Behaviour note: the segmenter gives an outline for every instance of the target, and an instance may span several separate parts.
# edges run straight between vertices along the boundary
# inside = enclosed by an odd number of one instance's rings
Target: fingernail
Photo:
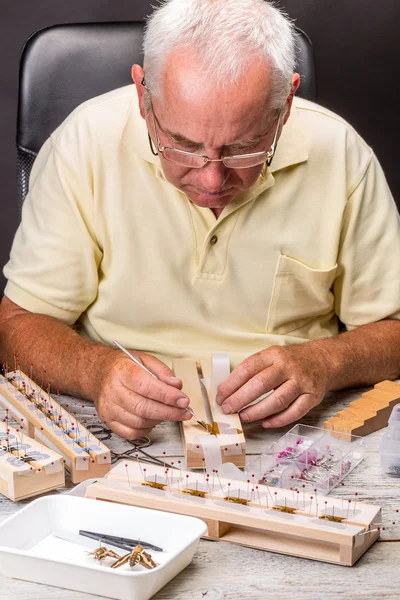
[[[221,405],[223,400],[223,397],[222,396],[217,394],[216,398],[215,400],[218,405]]]
[[[171,382],[172,383],[181,383],[181,380],[179,378],[172,376],[170,376],[169,379]]]
[[[192,414],[188,412],[185,412],[183,418],[185,420],[190,420],[192,418]]]
[[[189,403],[189,399],[187,398],[179,398],[176,403],[180,408],[184,408],[188,407]]]
[[[266,428],[270,428],[271,427],[271,423],[268,421],[263,421],[262,423],[262,427]]]
[[[240,417],[241,421],[248,422],[249,420],[249,419],[248,415],[244,413],[240,413]]]
[[[222,406],[222,410],[225,414],[229,414],[232,413],[232,407],[228,404],[223,404]]]

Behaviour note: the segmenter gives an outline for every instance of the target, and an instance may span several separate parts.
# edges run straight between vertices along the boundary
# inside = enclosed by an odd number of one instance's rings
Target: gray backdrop
[[[374,149],[383,166],[396,199],[400,200],[400,168],[398,164],[399,153],[397,144],[399,119],[398,82],[400,59],[398,39],[400,20],[400,3],[395,0],[284,0],[280,3],[313,40],[316,57],[318,92],[318,101],[348,119]],[[0,159],[1,206],[0,227],[0,267],[7,262],[10,247],[18,223],[15,178],[15,132],[19,55],[25,39],[35,30],[58,23],[96,21],[141,20],[151,11],[152,0],[73,0],[66,3],[53,0],[0,0],[0,70],[1,74],[0,109],[1,150]],[[0,289],[4,288],[4,278],[0,274]]]

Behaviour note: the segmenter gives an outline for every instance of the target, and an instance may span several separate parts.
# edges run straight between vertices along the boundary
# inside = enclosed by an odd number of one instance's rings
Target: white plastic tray
[[[44,497],[34,501],[0,524],[0,572],[5,576],[74,590],[120,600],[147,600],[190,563],[199,539],[207,530],[205,523],[199,519],[135,507],[109,503],[83,498],[62,495]],[[162,548],[163,552],[149,551],[158,566],[151,571],[139,565],[133,568],[125,565],[116,570],[110,569],[110,562],[102,563],[96,561],[88,553],[99,546],[98,542],[77,535],[80,529],[99,532],[118,536],[144,540]],[[127,552],[113,548],[121,555]]]

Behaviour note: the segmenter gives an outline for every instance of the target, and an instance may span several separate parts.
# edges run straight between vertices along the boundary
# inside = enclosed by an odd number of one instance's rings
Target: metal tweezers
[[[79,530],[79,535],[87,537],[95,540],[99,542],[103,542],[110,545],[126,550],[129,552],[133,550],[136,546],[140,545],[153,551],[163,552],[163,549],[154,545],[138,539],[133,539],[87,531],[85,530]]]

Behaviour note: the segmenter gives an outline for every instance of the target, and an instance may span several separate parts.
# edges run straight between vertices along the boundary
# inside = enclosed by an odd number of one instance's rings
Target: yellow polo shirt
[[[238,196],[216,219],[211,210],[194,206],[186,196],[164,179],[158,158],[150,153],[145,122],[140,118],[135,87],[131,85],[93,99],[77,108],[43,146],[32,170],[29,194],[24,204],[22,222],[16,234],[9,261],[4,270],[8,282],[5,293],[13,301],[28,311],[50,315],[70,325],[80,320],[89,337],[110,345],[115,338],[125,346],[154,354],[169,364],[172,357],[202,358],[212,352],[229,352],[234,366],[253,353],[272,345],[294,344],[338,334],[338,316],[348,329],[386,318],[400,318],[400,236],[399,217],[380,166],[369,147],[346,122],[324,108],[296,98],[290,118],[284,128],[271,169],[266,169],[252,188]]]

